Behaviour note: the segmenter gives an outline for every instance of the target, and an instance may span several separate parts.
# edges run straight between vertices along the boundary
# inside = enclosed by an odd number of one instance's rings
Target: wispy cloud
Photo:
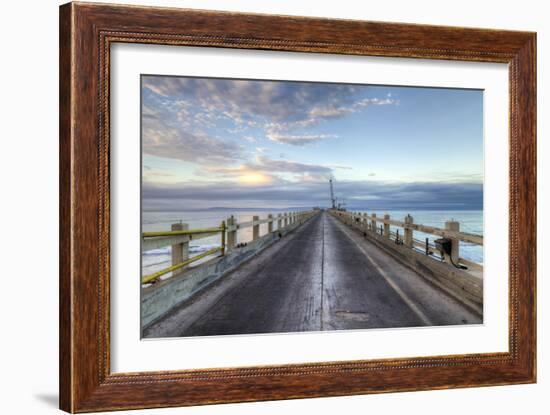
[[[391,105],[397,101],[390,96],[383,98],[361,98],[359,93],[365,90],[354,85],[338,84],[326,84],[267,81],[260,81],[168,77],[144,76],[143,87],[161,97],[187,102],[183,109],[186,119],[192,119],[197,123],[206,127],[212,127],[223,118],[234,125],[226,130],[232,133],[245,133],[248,128],[262,128],[268,139],[282,143],[302,146],[335,137],[329,134],[307,132],[308,128],[322,124],[326,121],[340,118],[359,111],[370,105]],[[192,104],[195,109],[195,115],[185,112]],[[251,137],[247,133],[243,137]]]
[[[309,164],[283,160],[276,160],[263,156],[258,156],[256,162],[256,163],[251,166],[264,171],[297,173],[324,174],[329,174],[332,172],[332,168],[321,165]]]
[[[295,122],[308,119],[316,107],[325,107],[329,104],[334,107],[342,107],[354,104],[354,95],[359,91],[357,87],[350,85],[335,84],[331,85],[323,84],[268,81],[256,82],[258,81],[172,77],[153,77],[144,77],[143,86],[153,92],[164,97],[181,98],[194,101],[206,109],[219,111],[228,117],[240,122],[250,119],[252,114],[277,122],[284,121],[291,121]]]
[[[144,154],[200,164],[221,163],[233,163],[244,158],[245,154],[241,146],[233,142],[216,139],[204,134],[196,134],[182,129],[168,128],[156,128],[146,127],[143,131],[143,145],[142,150]]]
[[[269,177],[269,182],[289,183],[281,177],[274,176],[277,174],[289,174],[293,176],[298,176],[300,180],[317,181],[326,181],[332,172],[332,168],[321,165],[309,164],[283,160],[275,160],[262,155],[258,155],[255,160],[235,167],[210,167],[206,168],[206,173],[213,174],[227,178],[234,178],[238,179],[243,176],[249,177],[255,174],[264,176],[256,176],[260,182],[260,177],[266,178]]]
[[[336,135],[321,134],[301,135],[285,135],[274,133],[268,133],[267,136],[270,140],[275,141],[281,143],[290,144],[296,146],[302,146],[320,141],[331,138],[336,138]]]
[[[390,105],[397,104],[400,102],[394,98],[392,98],[391,94],[387,94],[387,96],[386,97],[381,99],[376,97],[374,98],[367,98],[357,102],[356,106],[359,107],[366,107],[372,105]]]

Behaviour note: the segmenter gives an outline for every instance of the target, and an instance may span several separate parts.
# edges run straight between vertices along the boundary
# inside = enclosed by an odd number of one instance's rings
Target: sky
[[[142,209],[146,211],[175,211],[220,208],[305,208],[330,206],[329,179],[333,179],[337,199],[349,209],[481,209],[483,204],[483,91],[454,89],[258,80],[244,80],[141,75],[142,113]]]

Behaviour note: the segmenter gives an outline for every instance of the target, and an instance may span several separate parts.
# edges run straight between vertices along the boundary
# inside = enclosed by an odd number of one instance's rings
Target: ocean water
[[[271,209],[273,210],[240,210],[236,211],[228,210],[189,211],[175,212],[142,212],[142,232],[170,230],[172,224],[181,222],[188,224],[190,229],[216,227],[233,214],[237,222],[251,221],[254,214],[265,219],[270,212],[275,216],[279,213],[289,212],[293,209],[281,210]],[[384,211],[368,211],[369,214],[375,213],[380,217],[387,213],[393,219],[403,221],[407,213],[413,217],[414,223],[443,228],[445,221],[452,220],[460,222],[460,230],[465,232],[483,235],[483,210],[466,210],[462,211],[448,210],[386,210]],[[142,275],[148,275],[171,265],[171,247],[165,247],[160,249],[149,251],[142,254]],[[190,242],[190,257],[221,245],[220,235],[210,237]],[[460,257],[482,264],[483,260],[483,247],[469,243],[460,242]],[[248,227],[237,232],[237,243],[246,242],[252,240],[252,228]],[[426,237],[432,242],[438,236],[414,232],[414,238],[424,241]],[[260,235],[267,233],[267,224],[261,224],[260,229]],[[195,266],[209,258],[194,263]],[[397,228],[392,226],[391,230],[395,232]],[[164,278],[171,276],[168,274]]]
[[[187,223],[190,229],[216,227],[220,226],[222,221],[233,215],[237,223],[251,221],[256,214],[261,220],[271,213],[275,216],[280,213],[296,211],[304,209],[287,209],[283,210],[272,209],[268,210],[215,210],[171,212],[142,212],[142,232],[161,231],[167,231],[171,229],[171,225],[177,223]],[[161,270],[171,265],[171,247],[166,247],[142,253],[142,275],[148,275]],[[221,243],[221,235],[218,235],[191,241],[189,245],[189,255],[192,257],[215,247],[219,247]],[[242,228],[237,233],[237,244],[252,241],[252,227]],[[260,229],[260,235],[267,233],[267,224],[261,224]],[[211,258],[207,257],[190,265],[195,266]],[[161,279],[169,278],[171,273],[164,275]]]

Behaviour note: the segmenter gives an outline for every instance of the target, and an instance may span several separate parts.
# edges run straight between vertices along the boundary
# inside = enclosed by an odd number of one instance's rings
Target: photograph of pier
[[[338,83],[142,75],[141,82],[141,309],[142,339],[155,338],[405,328],[483,324],[483,90]]]

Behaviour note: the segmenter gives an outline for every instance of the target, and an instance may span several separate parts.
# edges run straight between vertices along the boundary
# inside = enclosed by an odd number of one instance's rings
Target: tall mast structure
[[[330,186],[330,193],[331,199],[332,209],[336,209],[336,199],[334,195],[333,185],[333,181],[331,177],[329,180]]]

